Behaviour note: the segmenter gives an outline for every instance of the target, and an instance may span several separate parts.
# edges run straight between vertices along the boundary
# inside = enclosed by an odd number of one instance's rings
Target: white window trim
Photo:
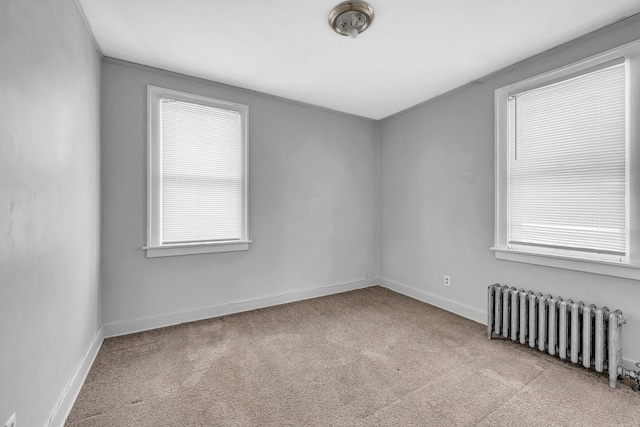
[[[559,69],[499,88],[495,92],[495,165],[496,169],[495,182],[495,246],[490,249],[494,251],[496,259],[512,261],[625,278],[640,280],[640,124],[631,118],[639,117],[640,111],[640,39]],[[629,254],[627,262],[621,262],[590,259],[563,254],[541,253],[531,251],[510,249],[507,243],[507,149],[508,145],[507,130],[507,109],[506,100],[509,95],[566,78],[572,75],[620,58],[624,58],[629,61],[627,78],[628,104],[627,185],[627,213],[629,232],[628,240]]]
[[[147,196],[147,245],[143,247],[147,254],[147,258],[158,257],[249,250],[248,211],[248,105],[219,100],[179,91],[148,85],[147,90],[147,159],[148,163]],[[169,97],[183,101],[220,108],[237,111],[242,115],[242,169],[243,170],[241,236],[240,240],[184,243],[176,244],[162,244],[161,235],[161,198],[162,190],[161,167],[161,160],[160,119],[160,99],[164,97]]]

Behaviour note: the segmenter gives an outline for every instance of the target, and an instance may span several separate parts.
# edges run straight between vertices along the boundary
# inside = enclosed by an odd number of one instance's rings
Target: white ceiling
[[[622,18],[640,12],[640,0],[370,0],[376,14],[372,26],[355,40],[334,33],[328,24],[328,14],[341,0],[79,0],[103,54],[107,56],[202,78],[374,119],[384,118],[500,69],[597,29]]]

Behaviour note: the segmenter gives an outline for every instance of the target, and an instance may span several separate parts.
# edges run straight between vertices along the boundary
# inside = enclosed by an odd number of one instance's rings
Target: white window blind
[[[242,118],[240,112],[166,98],[162,98],[161,102],[162,200],[161,230],[162,244],[172,243],[238,240],[242,238],[243,181],[242,146]]]
[[[510,248],[545,248],[624,256],[627,251],[626,164],[626,63],[617,64],[552,84],[515,94],[508,99],[508,159],[507,240]]]

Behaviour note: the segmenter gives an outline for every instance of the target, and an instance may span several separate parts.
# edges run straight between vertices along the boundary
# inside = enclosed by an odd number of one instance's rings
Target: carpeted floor
[[[487,340],[484,326],[385,289],[376,287],[105,340],[65,426],[71,427],[100,426],[154,427],[183,426],[584,426],[640,425],[640,396],[631,391],[629,382],[619,384],[617,389],[609,389],[607,377],[509,341]]]

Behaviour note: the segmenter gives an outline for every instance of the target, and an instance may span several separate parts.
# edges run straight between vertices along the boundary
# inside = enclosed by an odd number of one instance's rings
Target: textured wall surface
[[[0,167],[0,426],[16,411],[18,426],[42,426],[47,424],[101,324],[99,269],[99,120],[100,60],[73,0],[9,0],[0,2]]]
[[[503,86],[562,66],[600,52],[640,38],[640,21],[636,19],[628,23],[496,75],[399,115],[384,120],[381,124],[380,176],[381,200],[381,276],[417,291],[449,308],[469,316],[482,319],[486,310],[486,286],[495,283],[506,284],[609,307],[622,309],[628,320],[623,333],[624,356],[633,360],[640,360],[640,342],[634,338],[640,334],[640,285],[637,281],[581,272],[496,260],[490,248],[494,245],[494,91]],[[443,286],[443,275],[451,275],[451,287]]]
[[[377,124],[372,121],[287,102],[224,86],[106,60],[103,64],[102,105],[102,203],[104,324],[117,323],[249,300],[364,279],[368,273],[375,273],[375,213]],[[143,247],[146,243],[146,155],[147,151],[146,120],[146,84],[173,89],[249,105],[249,225],[251,244],[248,251],[147,259]]]

